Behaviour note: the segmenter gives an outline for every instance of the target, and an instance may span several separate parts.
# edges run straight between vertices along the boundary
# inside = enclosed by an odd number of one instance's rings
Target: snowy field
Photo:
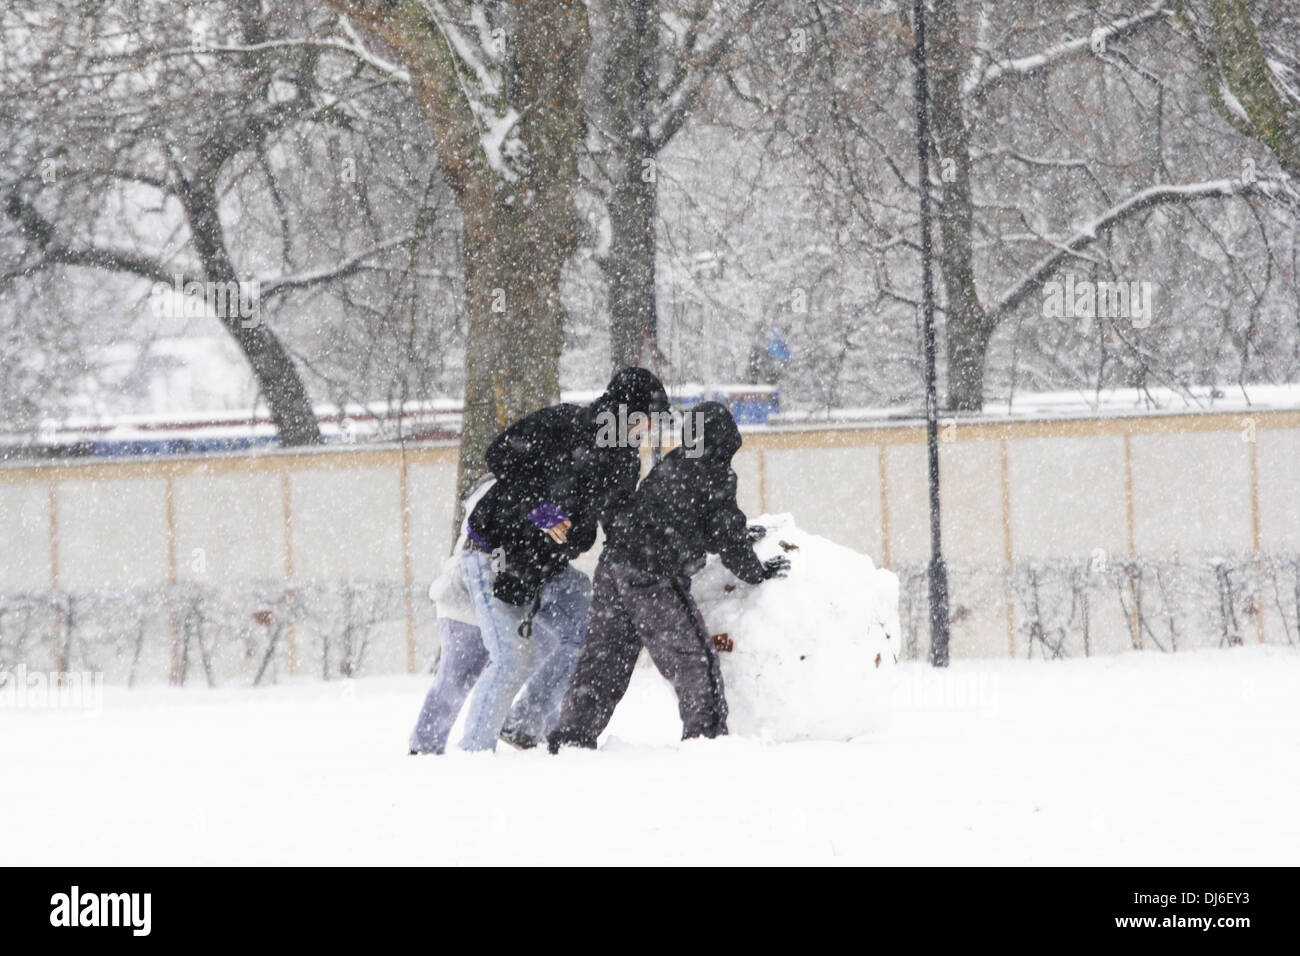
[[[849,742],[766,743],[744,738],[679,744],[672,695],[655,673],[642,667],[600,750],[550,757],[540,752],[409,757],[404,744],[427,685],[426,677],[374,678],[342,683],[307,681],[263,689],[106,688],[100,711],[0,709],[0,807],[4,863],[62,865],[197,864],[735,863],[952,864],[1293,864],[1300,860],[1300,823],[1292,806],[1300,787],[1300,653],[1286,648],[1251,647],[1170,655],[1143,653],[1061,662],[959,662],[941,676],[916,663],[900,667],[889,726]]]

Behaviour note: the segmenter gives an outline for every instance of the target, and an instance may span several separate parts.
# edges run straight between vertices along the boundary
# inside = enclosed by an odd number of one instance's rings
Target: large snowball
[[[713,635],[727,633],[735,649],[721,654],[731,733],[780,741],[809,740],[845,740],[880,728],[889,712],[893,672],[901,646],[898,612],[898,578],[892,572],[876,568],[869,557],[799,529],[789,514],[761,516],[752,523],[766,525],[768,534],[754,548],[760,559],[786,553],[792,563],[788,577],[747,586],[723,567],[716,555],[692,581],[692,592]]]

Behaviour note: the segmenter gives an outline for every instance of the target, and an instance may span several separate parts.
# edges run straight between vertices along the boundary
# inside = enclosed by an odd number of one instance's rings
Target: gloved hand
[[[572,527],[572,522],[566,512],[559,506],[549,501],[544,501],[529,512],[528,517],[537,527],[548,534],[555,543],[560,544],[565,542],[568,530]]]
[[[679,572],[685,577],[689,578],[700,572],[705,566],[707,562],[707,555],[701,554],[686,561]]]
[[[790,559],[782,554],[763,561],[764,575],[766,580],[775,577],[786,577],[790,567]]]
[[[760,525],[751,525],[746,529],[747,539],[750,545],[762,539],[767,534],[767,527]]]

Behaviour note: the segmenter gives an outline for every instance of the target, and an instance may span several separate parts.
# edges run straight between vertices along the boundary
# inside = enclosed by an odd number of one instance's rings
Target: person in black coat
[[[573,667],[586,625],[591,583],[568,563],[594,545],[598,524],[606,524],[632,500],[640,470],[639,439],[648,430],[649,416],[667,410],[667,396],[659,379],[643,368],[626,368],[617,372],[604,393],[589,406],[562,404],[544,408],[511,425],[490,443],[485,460],[495,480],[467,516],[461,565],[490,661],[471,694],[462,749],[493,749],[498,738],[518,746],[534,746],[552,717]],[[511,703],[526,681],[523,694],[512,710]]]
[[[689,576],[702,568],[709,552],[719,554],[725,567],[750,585],[787,573],[789,562],[783,555],[761,562],[751,548],[762,529],[751,529],[736,502],[737,477],[730,462],[743,440],[727,408],[709,401],[688,412],[700,424],[702,443],[695,458],[686,445],[674,449],[647,477],[629,505],[614,518],[597,568],[587,635],[548,745],[553,754],[562,746],[594,747],[629,683],[641,646],[646,647],[655,665],[676,690],[684,738],[726,734],[727,705],[715,647],[689,589]]]

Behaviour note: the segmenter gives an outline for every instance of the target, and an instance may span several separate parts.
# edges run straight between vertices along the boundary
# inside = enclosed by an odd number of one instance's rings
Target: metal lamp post
[[[947,667],[949,660],[949,617],[947,572],[941,548],[940,498],[936,374],[936,354],[933,296],[929,144],[928,92],[926,65],[924,0],[914,0],[914,19],[915,41],[914,51],[916,116],[921,226],[923,338],[924,350],[931,554],[929,566],[929,588],[931,633],[930,662],[934,667]]]

